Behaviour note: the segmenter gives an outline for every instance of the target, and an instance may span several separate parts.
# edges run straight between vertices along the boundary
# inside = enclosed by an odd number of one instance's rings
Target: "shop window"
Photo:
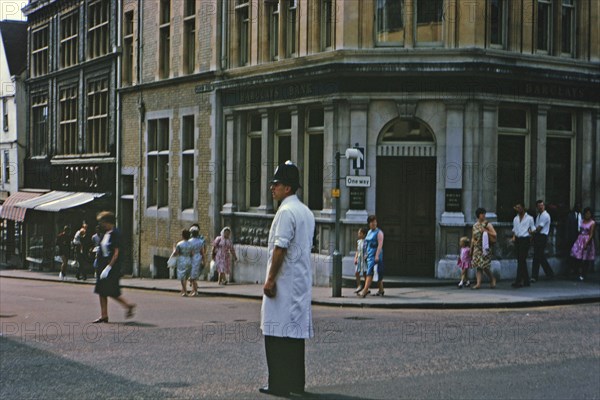
[[[286,34],[287,38],[287,55],[290,56],[295,55],[297,51],[297,4],[298,0],[288,0],[287,21],[287,30]]]
[[[377,44],[403,44],[405,32],[404,31],[405,26],[404,25],[404,0],[377,0],[376,9],[376,38]]]
[[[280,112],[277,116],[275,136],[275,162],[277,166],[288,160],[291,160],[291,112]]]
[[[508,4],[506,0],[489,0],[489,34],[490,46],[503,48],[505,47],[507,18],[507,8]]]
[[[125,12],[124,18],[123,35],[123,69],[122,78],[124,84],[132,84],[133,81],[134,51],[133,43],[134,39],[134,15],[133,11]]]
[[[275,2],[269,5],[269,44],[270,60],[277,60],[279,55],[279,31],[280,11],[279,2]]]
[[[307,110],[307,124],[305,144],[305,176],[304,180],[305,184],[304,190],[304,194],[308,207],[312,210],[323,210],[324,166],[324,112],[322,108],[312,108]]]
[[[182,169],[181,192],[181,209],[184,210],[193,208],[194,203],[195,183],[195,176],[194,172],[195,160],[195,152],[194,148],[195,138],[194,115],[184,116],[182,120],[182,137],[181,141],[182,145]]]
[[[78,12],[73,12],[61,18],[60,25],[60,67],[65,68],[77,64],[78,59],[79,16]]]
[[[330,49],[333,45],[333,24],[334,20],[333,13],[334,8],[333,4],[334,0],[322,0],[321,7],[321,42],[322,50]]]
[[[571,204],[571,159],[572,161],[571,147],[572,139],[568,137],[552,137],[548,136],[546,143],[546,195],[545,202],[549,211],[552,215],[553,219],[568,212]]]
[[[159,74],[160,78],[168,78],[170,73],[170,35],[171,37],[170,28],[170,9],[171,5],[169,0],[160,0],[160,8],[159,15],[160,13],[159,38]]]
[[[40,76],[48,73],[48,57],[49,33],[48,25],[40,28],[33,30],[31,38],[31,64],[30,69],[32,77]]]
[[[552,0],[538,0],[537,5],[537,48],[538,52],[546,53],[550,53],[551,49],[552,27]]]
[[[110,4],[108,0],[101,0],[90,3],[88,10],[88,57],[91,59],[105,55],[109,53],[109,18]]]
[[[251,208],[260,206],[262,185],[262,119],[260,114],[253,114],[249,116],[249,125],[247,139],[247,166],[246,171],[247,177],[246,181],[247,207]]]
[[[250,35],[250,7],[249,0],[237,0],[236,6],[235,8],[236,12],[238,36],[238,55],[239,65],[242,66],[247,65],[249,61]]]
[[[10,183],[11,167],[9,151],[8,150],[4,150],[3,157],[3,183]]]
[[[416,16],[415,37],[418,43],[426,43],[435,44],[442,41],[442,22],[444,18],[444,13],[443,0],[415,0]]]
[[[87,110],[86,152],[91,154],[96,153],[106,153],[109,151],[108,146],[109,124],[108,126],[108,78],[103,79],[91,82],[88,85],[87,102]]]
[[[183,57],[184,73],[191,74],[195,72],[196,50],[196,27],[195,4],[195,0],[186,0],[184,10],[184,34]]]
[[[58,145],[58,154],[67,155],[78,154],[78,95],[76,86],[69,86],[61,89],[59,93],[59,111],[60,115],[59,120],[59,125],[60,139]]]
[[[148,133],[147,144],[148,148],[147,155],[147,207],[164,207],[168,205],[169,181],[169,145],[170,141],[169,128],[169,118],[148,120]]]
[[[513,208],[516,203],[526,201],[525,197],[526,139],[526,135],[506,135],[500,134],[498,138],[497,161],[497,204],[496,208],[497,212],[498,220],[508,222],[513,220],[515,214]]]
[[[567,56],[571,56],[574,54],[575,46],[575,8],[575,0],[562,0],[561,17],[561,53]]]
[[[32,156],[41,156],[46,154],[46,150],[48,121],[48,98],[47,94],[34,93],[32,96],[31,104],[31,130],[29,144],[29,148]]]
[[[8,132],[9,128],[9,121],[8,104],[8,100],[6,97],[2,98],[2,122],[3,130],[4,132]]]
[[[527,111],[522,109],[500,108],[498,116],[498,125],[500,128],[519,129],[527,129]]]

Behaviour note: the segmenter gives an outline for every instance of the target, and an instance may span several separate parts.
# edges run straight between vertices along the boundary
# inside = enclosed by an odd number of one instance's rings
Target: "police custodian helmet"
[[[300,181],[300,176],[298,168],[292,161],[288,160],[278,166],[271,181],[272,184],[279,183],[292,187],[295,190],[301,188]]]

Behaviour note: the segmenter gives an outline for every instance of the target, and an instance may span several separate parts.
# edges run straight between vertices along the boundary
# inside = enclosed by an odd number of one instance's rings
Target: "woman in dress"
[[[489,246],[490,242],[496,239],[497,234],[491,223],[485,220],[486,210],[482,208],[478,208],[475,213],[476,215],[477,221],[472,228],[471,251],[472,259],[471,264],[473,268],[476,268],[476,285],[471,288],[474,289],[481,289],[482,273],[484,273],[490,278],[490,288],[495,288],[496,284],[496,280],[491,271],[491,250]],[[487,236],[487,245],[485,242],[486,240],[485,236]]]
[[[591,208],[586,207],[583,212],[583,220],[580,226],[580,233],[571,250],[571,256],[576,259],[579,266],[579,280],[583,282],[588,264],[592,266],[595,258],[594,234],[595,228],[595,222],[592,218],[592,213]]]
[[[120,284],[119,280],[121,275],[119,258],[121,242],[121,235],[119,230],[115,227],[116,221],[114,213],[107,211],[103,211],[97,215],[97,220],[101,228],[104,232],[99,246],[97,262],[98,268],[97,279],[94,292],[98,294],[100,299],[101,313],[101,317],[94,321],[94,323],[107,323],[108,319],[107,298],[112,297],[126,309],[126,318],[130,318],[134,316],[135,304],[129,302],[121,295]]]
[[[381,229],[378,228],[377,223],[377,219],[375,215],[370,215],[367,220],[370,229],[365,237],[367,256],[366,255],[367,267],[365,285],[361,292],[356,293],[360,297],[365,297],[370,293],[369,289],[373,280],[375,272],[375,268],[377,267],[378,280],[378,292],[374,295],[378,296],[382,296],[385,294],[383,284],[384,267],[383,260],[383,248],[384,235]]]
[[[230,239],[231,233],[231,229],[228,227],[224,227],[218,237],[213,242],[213,246],[215,254],[214,260],[216,269],[217,269],[219,276],[218,278],[219,284],[226,285],[228,282],[228,276],[231,271],[231,257],[235,262],[237,259],[232,240]]]
[[[177,271],[177,279],[179,279],[181,283],[181,297],[187,297],[186,282],[191,272],[192,260],[191,258],[193,254],[192,250],[192,246],[189,242],[190,236],[190,231],[185,228],[182,232],[182,240],[177,243],[173,255],[177,257],[176,269]]]
[[[191,246],[192,251],[190,280],[192,285],[192,289],[191,296],[197,296],[197,290],[198,288],[197,281],[203,268],[203,262],[205,258],[204,241],[200,236],[199,228],[195,225],[190,228],[190,233],[191,237],[188,242]]]

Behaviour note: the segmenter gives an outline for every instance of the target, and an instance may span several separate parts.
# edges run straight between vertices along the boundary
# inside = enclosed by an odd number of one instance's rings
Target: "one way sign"
[[[355,170],[364,170],[365,168],[365,151],[364,147],[353,147],[356,149],[360,151],[361,155],[358,159],[353,159],[352,168]]]

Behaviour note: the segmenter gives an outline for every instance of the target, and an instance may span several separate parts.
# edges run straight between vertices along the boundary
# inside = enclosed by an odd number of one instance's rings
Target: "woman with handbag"
[[[366,258],[367,262],[367,268],[365,285],[361,292],[356,295],[363,298],[370,294],[370,286],[373,281],[378,281],[378,291],[374,296],[384,296],[383,277],[384,273],[383,252],[383,248],[384,235],[382,231],[378,226],[376,215],[369,215],[367,220],[370,230],[369,230],[365,239],[367,250],[367,254]]]
[[[485,218],[486,210],[482,208],[478,208],[475,213],[478,221],[473,225],[472,230],[471,250],[472,258],[472,267],[476,269],[476,285],[471,289],[481,289],[482,274],[484,273],[490,278],[490,288],[496,288],[496,280],[491,271],[491,251],[490,244],[495,242],[497,235],[495,230],[491,224]]]
[[[220,285],[226,285],[228,282],[228,276],[231,272],[232,258],[235,262],[237,258],[231,238],[231,229],[228,227],[224,227],[218,237],[213,241],[213,258],[215,262],[215,266],[218,272],[219,276],[218,280]]]
[[[191,237],[188,241],[192,249],[192,251],[190,281],[192,285],[192,289],[191,296],[197,296],[197,291],[198,287],[197,280],[199,279],[205,257],[204,242],[203,238],[200,235],[198,226],[192,226],[190,229],[190,233]]]
[[[192,246],[188,240],[190,239],[190,234],[189,230],[185,229],[182,232],[182,240],[176,244],[175,250],[172,256],[177,257],[176,269],[177,271],[177,279],[179,279],[181,283],[181,296],[186,298],[187,294],[186,284],[187,280],[190,276],[192,264],[192,258],[193,253]]]

